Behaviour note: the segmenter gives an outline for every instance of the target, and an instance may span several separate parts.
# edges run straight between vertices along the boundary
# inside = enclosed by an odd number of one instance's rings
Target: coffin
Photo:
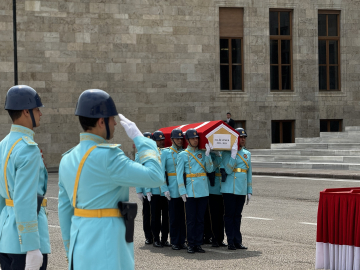
[[[178,126],[166,127],[159,130],[164,133],[165,137],[165,147],[168,147],[172,145],[171,137],[171,131],[176,128],[180,128],[184,133],[189,129],[192,128],[196,129],[199,135],[199,149],[205,149],[205,144],[208,142],[212,150],[231,150],[232,147],[239,135],[235,130],[222,120],[216,121],[210,121],[206,122],[189,124],[185,125]],[[183,147],[184,149],[188,146],[185,139]]]

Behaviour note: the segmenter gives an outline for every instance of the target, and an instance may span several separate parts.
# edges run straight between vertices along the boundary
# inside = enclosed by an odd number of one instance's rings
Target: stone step
[[[360,131],[360,126],[346,126],[345,129],[345,131]]]
[[[306,138],[295,138],[295,143],[360,143],[360,133],[359,136],[353,136],[333,137],[324,137]]]
[[[252,155],[251,159],[253,163],[254,162],[300,162],[309,163],[307,162],[314,163],[343,163],[360,164],[360,156],[354,156],[350,157],[346,156],[310,156],[288,155],[256,155]]]
[[[343,150],[353,150],[360,149],[360,143],[291,143],[287,144],[271,144],[271,149],[324,149]]]
[[[250,153],[251,151],[252,157],[260,155],[276,156],[277,155],[285,156],[289,155],[310,156],[347,156],[350,158],[354,156],[360,156],[360,149],[358,150],[340,150],[318,149],[267,149],[249,149]]]
[[[359,170],[360,172],[360,164],[342,163],[316,163],[294,162],[252,162],[252,166],[255,167],[277,168],[304,169],[325,170]]]

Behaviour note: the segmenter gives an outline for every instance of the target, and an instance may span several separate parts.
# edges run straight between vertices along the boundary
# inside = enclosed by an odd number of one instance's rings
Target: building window
[[[219,13],[220,46],[220,90],[238,90],[242,91],[244,86],[243,77],[244,72],[243,65],[243,8],[219,8]]]
[[[318,47],[319,69],[319,91],[336,90],[340,90],[340,15],[339,11],[319,11],[318,18]]]
[[[321,119],[320,122],[320,132],[341,132],[342,130],[342,120],[336,119],[338,120],[331,119],[333,120],[325,119]]]
[[[295,141],[295,121],[293,120],[273,120],[271,124],[272,139],[272,143],[294,143]]]
[[[242,128],[246,130],[246,121],[242,120],[235,120],[235,128],[234,126],[235,130],[237,128]]]
[[[293,91],[292,83],[293,79],[292,78],[292,14],[291,10],[272,10],[271,8],[270,13],[270,82],[270,86],[272,91]]]

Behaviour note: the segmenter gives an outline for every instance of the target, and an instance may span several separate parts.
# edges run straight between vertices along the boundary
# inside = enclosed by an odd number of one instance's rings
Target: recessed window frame
[[[237,127],[238,129],[237,124],[241,124],[241,126],[245,131],[246,129],[246,120],[234,120],[235,122],[235,130]]]
[[[292,40],[293,24],[292,20],[293,16],[293,10],[291,9],[269,9],[269,17],[270,18],[270,12],[278,12],[278,35],[271,35],[269,30],[270,41],[271,44],[271,40],[277,40],[278,42],[278,64],[271,64],[271,60],[270,63],[270,91],[273,92],[292,92],[294,91],[293,84],[294,86],[293,75],[293,44]],[[289,12],[290,31],[290,35],[280,35],[280,12]],[[281,57],[281,41],[284,40],[289,40],[290,42],[290,64],[282,64]],[[284,66],[290,66],[290,78],[291,82],[290,85],[290,89],[282,89],[282,67]],[[271,89],[271,66],[278,66],[278,81],[279,89]],[[269,19],[269,28],[270,30],[270,22],[271,24],[270,19]],[[271,59],[271,49],[269,55]]]
[[[273,131],[272,128],[274,122],[279,122],[279,134],[280,142],[278,143],[283,143],[284,140],[283,135],[283,123],[286,122],[291,122],[292,126],[291,125],[292,134],[291,143],[295,143],[295,120],[272,120],[271,123],[271,135]],[[273,138],[271,138],[272,144],[279,144],[273,142]]]
[[[327,131],[321,131],[320,129],[320,132],[342,132],[343,122],[343,120],[341,119],[320,119],[320,123],[321,125],[321,121],[327,121]],[[337,131],[331,131],[330,129],[331,121],[334,121],[339,122],[339,130]]]
[[[318,63],[319,69],[319,91],[323,92],[326,91],[341,91],[341,62],[340,45],[341,47],[340,33],[341,29],[340,28],[340,11],[336,10],[318,10],[318,16],[321,15],[326,15],[326,36],[320,36],[318,32],[318,41],[326,41],[326,64],[322,64]],[[334,41],[334,40],[338,42],[338,49],[337,53],[338,59],[337,58],[338,64],[330,64],[329,49],[329,41]],[[329,25],[328,15],[337,15],[337,36],[328,36],[328,23]],[[338,89],[330,89],[330,67],[332,66],[337,66],[338,68]],[[326,88],[328,89],[320,89],[320,67],[322,66],[326,66],[326,75],[327,79],[326,82],[327,86]],[[320,63],[320,55],[318,51],[318,57]],[[318,29],[319,27],[319,22],[318,24]]]

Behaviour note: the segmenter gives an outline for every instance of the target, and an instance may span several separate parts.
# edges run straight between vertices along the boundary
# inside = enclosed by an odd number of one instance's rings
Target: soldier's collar
[[[80,133],[80,142],[84,141],[88,141],[88,140],[96,142],[98,144],[107,143],[107,141],[103,138],[97,135],[90,133],[86,133],[86,132],[84,133]]]
[[[189,145],[188,144],[187,149],[193,152],[196,152],[198,149],[198,147],[193,147]]]
[[[30,139],[34,139],[35,132],[32,130],[23,126],[19,125],[12,124],[10,132],[17,132],[25,134],[30,137],[32,138]]]
[[[171,144],[173,145],[171,147],[177,151],[182,151],[183,149],[181,146],[179,150],[175,144]]]

